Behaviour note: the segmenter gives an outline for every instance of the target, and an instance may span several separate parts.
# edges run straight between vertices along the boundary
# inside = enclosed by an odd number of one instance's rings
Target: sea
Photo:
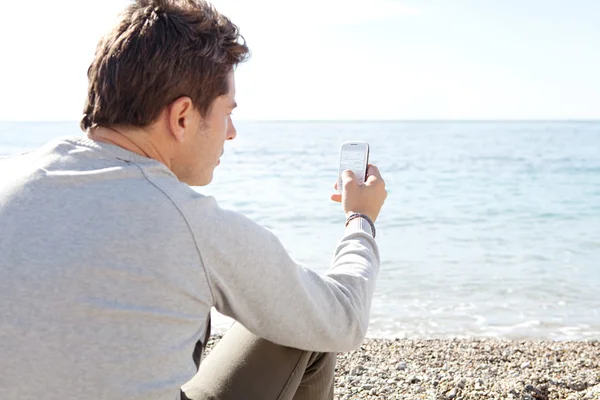
[[[211,185],[195,189],[216,198],[222,206],[242,213],[276,233],[296,262],[325,274],[337,242],[343,234],[344,217],[340,205],[329,200],[338,169],[340,145],[346,140],[364,140],[370,144],[370,162],[380,167],[389,195],[376,223],[381,257],[381,268],[373,301],[368,336],[387,338],[491,338],[525,340],[600,340],[600,121],[390,121],[266,122],[248,121],[237,123],[238,138],[228,143]],[[54,138],[71,135],[83,135],[76,122],[0,122],[0,156],[28,151]],[[214,332],[224,332],[232,321],[215,313]]]

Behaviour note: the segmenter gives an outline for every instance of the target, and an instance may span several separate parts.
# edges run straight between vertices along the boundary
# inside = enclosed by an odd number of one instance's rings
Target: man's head
[[[154,135],[152,142],[168,160],[171,169],[182,181],[195,185],[208,184],[212,178],[212,172],[223,150],[223,142],[236,136],[230,116],[235,103],[235,90],[233,71],[236,65],[247,58],[249,51],[234,24],[203,0],[136,0],[125,9],[114,29],[99,42],[94,59],[88,71],[89,88],[81,124],[83,130],[92,130],[99,127],[118,128],[125,130],[146,131],[148,135]]]

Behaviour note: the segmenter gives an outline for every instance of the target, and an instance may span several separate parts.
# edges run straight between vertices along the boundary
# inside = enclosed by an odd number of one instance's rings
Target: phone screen
[[[369,147],[367,143],[363,142],[353,142],[349,143],[344,143],[342,146],[340,161],[338,188],[339,187],[340,191],[342,186],[341,181],[341,173],[345,170],[352,170],[356,177],[359,184],[363,184],[366,176],[366,170],[368,163]]]

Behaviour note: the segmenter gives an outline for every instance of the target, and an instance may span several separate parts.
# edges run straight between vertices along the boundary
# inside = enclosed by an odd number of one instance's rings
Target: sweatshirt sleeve
[[[338,243],[328,272],[323,276],[293,261],[279,240],[274,234],[240,214],[222,209],[214,203],[211,209],[210,228],[204,226],[202,238],[198,243],[200,254],[212,292],[215,308],[223,314],[235,319],[256,335],[278,344],[312,351],[329,352],[349,351],[360,346],[365,337],[368,326],[371,302],[380,261],[377,246],[368,224],[361,219],[352,220]]]

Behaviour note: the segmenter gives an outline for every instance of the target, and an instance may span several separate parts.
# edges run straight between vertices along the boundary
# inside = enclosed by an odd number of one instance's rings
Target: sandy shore
[[[335,392],[337,400],[361,399],[425,399],[429,400],[508,399],[537,400],[564,399],[600,400],[600,341],[575,342],[470,340],[398,340],[367,339],[358,351],[338,355]],[[210,349],[220,337],[215,335],[208,344]]]

